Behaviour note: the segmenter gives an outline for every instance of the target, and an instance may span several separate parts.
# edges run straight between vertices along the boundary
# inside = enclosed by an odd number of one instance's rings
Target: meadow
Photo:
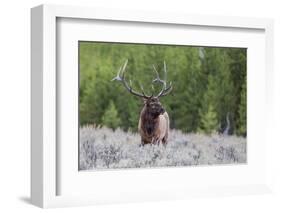
[[[97,127],[90,125],[80,128],[80,170],[96,170],[105,169],[138,168],[163,167],[210,165],[233,164],[242,164],[247,162],[247,151],[246,138],[238,136],[233,136],[218,134],[207,135],[200,133],[190,133],[186,134],[179,130],[171,130],[167,146],[159,145],[150,145],[140,146],[140,137],[138,133],[126,132],[120,129],[113,130],[105,127]]]

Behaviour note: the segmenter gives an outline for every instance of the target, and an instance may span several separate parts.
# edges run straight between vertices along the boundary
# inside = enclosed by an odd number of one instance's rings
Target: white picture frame
[[[43,208],[50,207],[84,205],[120,202],[174,199],[201,196],[205,196],[262,193],[271,191],[271,182],[272,174],[270,160],[270,137],[272,112],[273,68],[273,21],[269,19],[206,16],[198,15],[155,13],[143,11],[127,11],[66,6],[42,5],[31,9],[31,53],[32,59],[31,68],[32,96],[31,111],[31,197],[32,203]],[[132,182],[126,187],[122,179],[138,176],[145,179],[153,174],[156,178],[163,176],[170,179],[174,179],[180,175],[186,175],[186,168],[168,169],[159,169],[120,171],[111,171],[95,173],[83,173],[82,177],[77,177],[78,171],[74,176],[71,172],[75,167],[68,173],[64,168],[64,164],[60,164],[60,154],[57,142],[58,138],[57,125],[59,96],[57,94],[60,82],[57,78],[58,34],[58,22],[61,18],[70,20],[97,20],[103,22],[109,21],[118,22],[118,26],[128,22],[142,25],[151,24],[160,28],[165,26],[176,27],[192,26],[211,29],[219,29],[230,32],[244,30],[261,32],[262,36],[256,42],[262,42],[260,71],[255,82],[255,76],[250,73],[248,81],[253,82],[249,88],[249,92],[258,89],[263,96],[259,101],[256,97],[250,95],[248,110],[253,130],[260,133],[256,135],[252,135],[252,139],[261,140],[261,148],[254,148],[253,155],[262,154],[262,164],[259,168],[254,161],[252,168],[244,167],[237,168],[224,166],[224,172],[231,174],[235,173],[248,175],[247,181],[239,180],[235,182],[230,179],[222,183],[211,182],[201,186],[198,180],[208,172],[220,171],[222,167],[209,169],[205,167],[194,170],[192,178],[194,187],[160,183],[153,185],[149,195],[145,194],[146,187],[142,184],[134,189]],[[118,179],[122,188],[117,188],[110,193],[107,189],[103,193],[101,186],[95,194],[89,194],[85,191],[94,189],[81,186],[82,190],[78,193],[71,193],[71,191],[79,191],[78,181],[82,180],[88,183],[95,178],[101,181],[98,185],[106,185],[106,180],[113,174]],[[68,193],[60,193],[60,185],[64,183],[64,179],[60,177],[62,172],[70,178],[66,185]],[[260,126],[255,125],[254,114],[264,112],[270,112],[261,117],[262,122]],[[77,160],[70,147],[68,156],[71,162]],[[246,172],[256,174],[262,174],[251,183],[252,176]],[[214,46],[218,44],[210,39],[203,44]],[[262,127],[268,130],[263,133],[258,130]],[[260,107],[255,107],[256,100]],[[258,87],[261,83],[265,86]],[[69,151],[63,148],[64,152]]]

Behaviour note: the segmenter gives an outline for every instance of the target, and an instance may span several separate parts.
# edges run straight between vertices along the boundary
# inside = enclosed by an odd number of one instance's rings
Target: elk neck
[[[155,132],[155,128],[156,130],[158,124],[159,116],[156,117],[149,113],[146,106],[144,106],[144,107],[141,114],[141,121],[142,119],[141,126],[142,128],[147,135],[151,135]]]

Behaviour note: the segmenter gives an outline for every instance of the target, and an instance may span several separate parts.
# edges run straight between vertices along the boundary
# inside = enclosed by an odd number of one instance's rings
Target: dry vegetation
[[[169,142],[166,147],[155,145],[140,146],[140,137],[137,133],[125,132],[121,129],[113,130],[105,127],[99,128],[91,126],[85,126],[80,128],[80,170],[89,170],[123,168],[163,167],[164,166],[183,166],[202,165],[229,164],[246,163],[246,138],[235,136],[226,136],[215,134],[209,136],[202,134],[185,134],[177,130],[170,130]]]

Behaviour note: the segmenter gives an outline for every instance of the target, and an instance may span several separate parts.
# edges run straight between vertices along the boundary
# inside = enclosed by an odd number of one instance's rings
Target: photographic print
[[[207,47],[174,45],[114,43],[104,42],[78,41],[79,60],[79,170],[94,170],[140,168],[171,167],[196,166],[202,165],[243,164],[247,163],[247,100],[247,48],[217,47]]]

